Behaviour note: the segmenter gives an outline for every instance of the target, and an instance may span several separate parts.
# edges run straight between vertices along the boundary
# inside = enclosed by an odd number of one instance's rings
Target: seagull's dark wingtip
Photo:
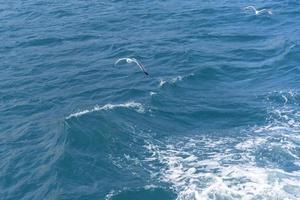
[[[145,75],[149,75],[149,73],[145,72],[144,71]]]

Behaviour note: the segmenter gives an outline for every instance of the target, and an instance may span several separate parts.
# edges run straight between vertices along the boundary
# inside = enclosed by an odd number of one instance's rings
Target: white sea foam
[[[268,93],[267,100],[270,102],[272,102],[272,98],[276,97],[280,97],[284,101],[284,105],[285,107],[287,103],[292,103],[292,104],[296,101],[298,96],[297,94],[298,93],[292,90],[288,90],[290,91],[276,91]]]
[[[300,198],[300,172],[295,172],[291,173],[277,168],[265,168],[256,165],[255,161],[247,156],[242,156],[238,159],[235,157],[239,154],[233,145],[226,145],[227,143],[236,142],[238,146],[246,147],[231,139],[219,140],[204,138],[195,138],[191,139],[187,138],[181,139],[179,143],[167,144],[166,145],[149,143],[145,146],[150,153],[149,162],[156,161],[160,163],[158,167],[160,171],[158,174],[154,173],[154,176],[164,182],[170,183],[178,195],[177,200],[195,200],[218,199],[271,199],[296,199]],[[208,156],[204,157],[198,150],[203,149]],[[215,149],[211,149],[210,143],[218,143]],[[264,143],[264,140],[256,139],[253,143]],[[252,144],[247,147],[253,148]]]
[[[192,137],[186,138],[170,139],[164,143],[155,144],[151,143],[145,146],[150,153],[149,162],[156,162],[160,163],[157,176],[161,181],[170,183],[178,195],[177,200],[196,200],[219,199],[243,199],[247,200],[262,199],[270,200],[275,199],[286,199],[293,200],[300,199],[300,171],[296,169],[300,164],[298,149],[300,138],[300,122],[299,118],[300,114],[295,108],[294,99],[298,94],[292,93],[277,93],[276,95],[283,98],[284,104],[277,107],[271,106],[266,125],[254,127],[244,131],[249,132],[249,136],[239,137],[223,137],[219,139],[211,137]],[[259,162],[258,156],[265,151],[271,152],[273,154],[279,153],[290,158],[289,161],[295,166],[295,170],[291,170],[286,171],[284,167],[277,166],[283,161],[269,161],[275,165],[264,165]],[[268,159],[266,156],[261,159]]]
[[[274,133],[284,134],[288,132],[289,136],[296,134],[297,134],[297,136],[300,131],[300,111],[297,110],[298,106],[297,105],[297,95],[295,92],[289,91],[291,92],[286,92],[284,93],[280,91],[281,92],[275,93],[284,100],[283,105],[277,104],[272,102],[271,98],[269,96],[267,99],[274,104],[269,110],[269,117],[268,122],[269,123],[264,126],[259,127],[254,130],[255,132],[260,133],[264,132],[265,133],[269,133],[276,134]]]
[[[101,106],[97,105],[92,108],[93,109],[80,111],[79,112],[73,113],[66,117],[66,119],[69,119],[74,117],[78,117],[84,115],[88,113],[90,113],[103,110],[111,110],[117,108],[134,108],[137,112],[142,113],[146,112],[145,111],[145,109],[141,103],[137,103],[137,102],[132,101],[122,104],[107,104],[103,106]]]
[[[109,200],[114,196],[120,192],[121,191],[117,192],[115,190],[111,190],[105,197],[105,200]]]

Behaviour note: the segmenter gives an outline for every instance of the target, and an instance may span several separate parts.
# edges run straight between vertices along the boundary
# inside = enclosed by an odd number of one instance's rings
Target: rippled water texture
[[[9,200],[74,199],[139,200],[237,200],[295,200],[300,199],[300,38],[300,2],[295,0],[213,1],[196,0],[186,1],[173,0],[163,1],[85,1],[81,0],[51,1],[0,1],[0,72],[0,199]],[[137,66],[124,62],[114,66],[115,61],[123,57],[137,58],[151,75],[145,76]],[[249,5],[272,11],[256,14],[250,9],[243,9]]]

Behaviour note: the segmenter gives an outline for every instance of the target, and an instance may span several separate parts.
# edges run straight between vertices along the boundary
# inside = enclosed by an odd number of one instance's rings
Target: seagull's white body
[[[272,15],[272,11],[268,9],[257,10],[254,6],[248,6],[243,9],[247,10],[252,9],[255,13],[257,15],[262,14],[260,13],[266,12],[271,15]]]
[[[125,61],[129,64],[133,63],[137,64],[142,71],[147,75],[149,75],[143,66],[139,61],[136,60],[138,59],[132,58],[122,58],[118,59],[115,63],[116,66],[120,61]]]

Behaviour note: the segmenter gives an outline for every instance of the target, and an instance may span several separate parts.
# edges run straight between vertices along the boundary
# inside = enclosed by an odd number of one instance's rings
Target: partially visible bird
[[[126,60],[125,61],[129,64],[134,63],[138,65],[141,70],[147,75],[149,75],[147,71],[145,69],[143,65],[138,61],[136,60],[138,59],[132,58],[122,58],[118,59],[115,63],[116,66],[120,61]]]
[[[257,15],[262,14],[260,13],[266,12],[270,15],[272,15],[273,14],[271,10],[270,9],[266,9],[258,10],[253,6],[248,6],[243,9],[247,10],[252,9],[255,13]]]

